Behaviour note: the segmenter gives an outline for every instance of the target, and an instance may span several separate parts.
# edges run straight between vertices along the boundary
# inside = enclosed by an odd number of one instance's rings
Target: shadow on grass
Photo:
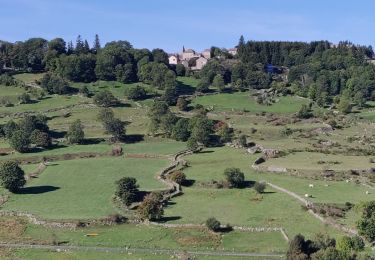
[[[188,179],[184,181],[181,185],[181,186],[185,187],[189,187],[193,186],[196,181],[191,179]]]
[[[139,142],[144,141],[144,135],[142,134],[129,134],[131,135],[127,135],[124,137],[124,141],[127,143],[135,143]]]
[[[163,223],[165,223],[169,221],[173,221],[181,219],[181,217],[179,216],[172,216],[168,217],[163,217],[159,220],[158,221],[158,222]]]
[[[82,145],[88,145],[99,144],[105,141],[105,139],[103,138],[88,138],[90,139],[85,139],[82,143]]]
[[[46,185],[44,186],[39,186],[25,187],[21,189],[16,193],[18,194],[41,194],[54,191],[60,189],[60,187]]]
[[[180,81],[177,81],[177,87],[176,85],[177,94],[180,95],[190,95],[194,94],[195,90],[196,90],[195,88]]]

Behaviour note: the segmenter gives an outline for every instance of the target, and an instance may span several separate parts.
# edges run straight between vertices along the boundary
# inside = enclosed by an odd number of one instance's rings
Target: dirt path
[[[335,220],[325,218],[314,212],[313,210],[309,209],[308,212],[317,219],[323,223],[331,226],[349,235],[358,235],[358,234],[357,230],[346,227],[345,226],[334,221]],[[286,189],[276,185],[269,182],[266,182],[269,186],[279,191],[287,194],[298,200],[304,204],[304,205],[308,206],[314,204],[310,201],[309,201],[295,193]]]
[[[63,245],[57,246],[37,244],[20,244],[4,243],[0,243],[0,247],[7,248],[30,249],[39,249],[59,251],[91,251],[100,252],[123,253],[142,253],[163,254],[174,255],[181,254],[185,254],[197,256],[220,256],[224,257],[226,256],[249,257],[256,257],[277,258],[281,258],[285,256],[281,254],[242,252],[218,251],[196,251],[172,249],[165,249],[143,248],[119,247],[104,247],[82,246],[75,246]]]

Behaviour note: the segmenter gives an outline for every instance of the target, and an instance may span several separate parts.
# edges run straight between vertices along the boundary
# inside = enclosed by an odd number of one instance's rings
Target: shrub
[[[238,140],[239,144],[243,147],[247,147],[247,140],[246,135],[242,135],[244,134],[240,135],[239,139]]]
[[[38,147],[48,148],[51,144],[51,139],[48,133],[40,131],[41,130],[36,129],[31,133],[30,138],[30,142]]]
[[[65,94],[69,93],[70,90],[68,82],[61,77],[55,74],[51,73],[46,73],[41,80],[41,87],[49,93],[52,94]]]
[[[0,100],[0,105],[6,107],[8,107],[13,106],[13,105],[9,97],[1,97]]]
[[[118,101],[116,97],[108,90],[103,90],[95,94],[95,95],[93,99],[95,104],[99,106],[106,107],[114,106],[118,104]]]
[[[231,187],[238,188],[243,187],[244,185],[244,173],[238,168],[227,168],[226,170],[225,168],[224,174]]]
[[[82,143],[83,139],[84,141],[84,136],[83,125],[82,125],[80,120],[79,119],[75,121],[70,125],[67,135],[67,138],[69,142],[69,143],[73,144]]]
[[[309,106],[305,104],[303,104],[299,111],[298,110],[297,117],[303,119],[307,119],[311,117],[312,115],[311,111]]]
[[[142,202],[139,206],[137,210],[139,215],[141,219],[153,220],[157,220],[161,218],[164,212],[162,202],[162,197],[161,193],[157,192],[152,192],[146,196]]]
[[[220,231],[220,228],[221,224],[216,218],[212,217],[206,220],[206,227],[210,230],[216,232]]]
[[[187,142],[187,148],[192,151],[195,152],[197,152],[199,147],[198,143],[197,142],[194,138],[190,137]]]
[[[122,178],[116,182],[117,188],[115,194],[124,204],[128,206],[136,200],[138,192],[138,187],[136,179],[131,177],[124,177]]]
[[[2,187],[6,188],[7,189],[12,192],[15,192],[25,185],[26,181],[24,175],[24,171],[19,167],[18,163],[11,161],[5,161],[7,162],[3,162],[0,166],[0,179]]]
[[[254,188],[256,191],[256,192],[260,194],[263,193],[266,187],[266,184],[263,182],[256,182],[254,186]]]
[[[186,181],[186,175],[181,171],[175,171],[170,174],[170,180],[171,180],[181,185]]]
[[[22,104],[29,104],[31,102],[31,98],[29,94],[25,93],[21,94],[18,98],[18,99],[21,105]]]
[[[176,106],[177,106],[180,111],[187,111],[188,107],[188,102],[183,98],[179,97],[177,100]]]
[[[145,88],[141,86],[137,85],[137,86],[131,88],[127,90],[127,93],[126,93],[129,99],[136,100],[141,100],[147,98],[147,93]]]
[[[186,72],[186,69],[184,65],[182,64],[177,64],[176,67],[176,75],[179,76],[185,76]]]
[[[17,151],[22,153],[28,151],[30,143],[30,140],[28,135],[25,131],[21,130],[18,130],[14,132],[10,138],[9,143],[10,141],[10,146]]]
[[[89,97],[90,96],[90,92],[87,86],[82,86],[84,87],[79,88],[79,94],[80,94],[85,97]]]
[[[185,118],[180,118],[177,122],[173,127],[172,132],[172,138],[173,138],[178,141],[187,141],[189,138],[191,134],[190,130],[189,129],[189,119]]]

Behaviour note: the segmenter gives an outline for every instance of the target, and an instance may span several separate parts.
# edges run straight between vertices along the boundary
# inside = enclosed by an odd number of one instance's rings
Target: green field
[[[231,94],[219,94],[203,96],[197,97],[194,101],[193,99],[193,104],[200,104],[206,107],[212,107],[216,110],[244,110],[255,113],[266,112],[271,113],[284,114],[288,114],[297,112],[303,104],[307,104],[309,100],[304,98],[294,97],[289,96],[285,97],[280,97],[279,101],[270,106],[262,105],[258,104],[254,98],[247,93],[235,93]]]
[[[371,168],[375,165],[370,162],[368,156],[351,156],[339,155],[327,154],[311,152],[297,152],[299,153],[294,153],[278,158],[274,158],[266,161],[262,166],[270,166],[283,167],[292,169],[305,170],[313,170],[322,171],[326,169],[341,171],[348,171],[352,169],[366,170]]]
[[[84,159],[57,162],[48,167],[37,179],[31,181],[24,190],[24,194],[16,194],[11,196],[8,202],[4,205],[3,209],[8,210],[14,210],[32,213],[44,218],[51,219],[77,219],[100,218],[116,212],[111,201],[113,195],[115,190],[115,182],[122,177],[128,176],[137,178],[141,190],[151,190],[165,188],[162,184],[155,179],[155,174],[162,168],[168,164],[167,160],[153,159],[129,159],[120,157],[116,158],[106,158]]]

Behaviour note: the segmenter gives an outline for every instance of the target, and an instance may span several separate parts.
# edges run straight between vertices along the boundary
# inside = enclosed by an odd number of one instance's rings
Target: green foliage
[[[38,147],[49,148],[47,147],[51,146],[51,139],[48,133],[36,129],[31,133],[30,138],[30,142],[36,146]]]
[[[78,119],[72,123],[69,128],[67,135],[67,139],[69,143],[74,144],[82,143],[84,139],[84,133],[83,128],[84,128],[79,119]]]
[[[172,134],[172,138],[178,141],[187,141],[189,138],[191,134],[189,127],[189,119],[185,118],[179,118],[177,122],[173,127]]]
[[[180,96],[177,100],[176,106],[177,106],[180,111],[187,111],[188,107],[188,102],[186,101],[187,100],[181,97]]]
[[[177,119],[171,112],[167,103],[163,101],[157,101],[155,100],[151,106],[148,115],[150,119],[150,132],[154,134],[159,130],[162,130],[163,132],[166,136],[170,136],[172,133],[173,128],[175,123],[176,123]]]
[[[348,97],[344,96],[341,96],[340,100],[338,104],[338,107],[339,111],[345,114],[350,113],[352,108],[352,106]]]
[[[245,181],[244,173],[238,168],[227,168],[226,170],[225,168],[224,174],[226,178],[226,181],[232,186],[230,187],[239,188],[244,187]]]
[[[185,76],[186,72],[186,69],[184,65],[182,64],[177,64],[176,67],[176,75],[179,76]]]
[[[298,111],[297,116],[299,118],[303,119],[307,119],[311,117],[312,115],[311,110],[309,105],[303,104],[300,110]]]
[[[139,85],[137,85],[134,87],[129,88],[126,92],[126,96],[127,95],[129,99],[136,100],[142,100],[147,98],[147,92],[145,88]]]
[[[244,134],[240,135],[238,140],[239,144],[243,147],[247,147],[247,139],[246,135],[242,135]]]
[[[18,98],[18,99],[20,102],[20,104],[29,104],[31,102],[31,98],[29,94],[28,93],[25,93],[21,94]]]
[[[9,140],[10,146],[17,151],[21,153],[27,152],[29,149],[30,143],[29,134],[26,132],[22,130],[18,130],[14,132],[13,132]]]
[[[16,192],[25,185],[26,182],[23,171],[16,162],[12,161],[7,161],[0,164],[0,176],[1,186],[7,189],[12,192]]]
[[[210,230],[216,232],[220,231],[221,226],[220,222],[215,218],[213,217],[206,219],[206,227]]]
[[[225,83],[222,75],[219,74],[215,76],[212,82],[212,86],[218,89],[219,89],[220,92],[223,92],[225,89]]]
[[[266,187],[266,184],[263,182],[257,182],[254,184],[254,188],[256,192],[260,194],[263,193]]]
[[[96,79],[95,70],[96,63],[96,59],[95,55],[91,54],[80,54],[78,55],[75,54],[71,55],[62,55],[57,59],[56,63],[56,67],[54,71],[62,77],[70,80],[76,82],[91,82]]]
[[[116,190],[115,195],[127,206],[131,205],[136,199],[138,194],[138,188],[137,181],[135,178],[129,177],[124,177],[122,178],[116,182],[117,187]]]
[[[209,145],[210,137],[210,136],[213,132],[213,122],[205,116],[204,116],[199,115],[194,117],[190,120],[190,124],[189,128],[191,129],[191,136],[195,141],[204,145],[207,146]]]
[[[197,142],[194,138],[190,137],[187,142],[187,144],[186,144],[188,149],[194,152],[198,151],[199,146]]]
[[[106,107],[114,106],[118,104],[119,102],[117,98],[108,90],[101,90],[101,91],[95,94],[93,98],[95,104],[99,106]]]
[[[139,80],[151,85],[160,89],[166,89],[170,87],[171,88],[176,86],[176,76],[174,72],[168,69],[168,68],[164,63],[150,62],[150,63],[143,64],[138,72],[138,74]]]
[[[220,139],[220,142],[223,143],[230,142],[232,140],[233,130],[226,124],[225,124],[221,126],[217,132],[218,135]]]
[[[136,75],[133,56],[132,53],[132,47],[130,43],[125,41],[109,42],[105,47],[101,49],[97,56],[95,71],[97,77],[102,80],[117,80],[123,82],[134,82]]]
[[[147,195],[146,195],[144,199],[140,205],[138,206],[137,211],[141,219],[146,220],[144,219],[151,220],[160,220],[164,213],[162,201],[163,197],[161,193],[155,192],[153,192]]]
[[[375,201],[368,201],[370,202],[366,202],[363,206],[361,219],[357,222],[357,227],[359,231],[359,234],[364,236],[365,238],[371,242],[375,241]]]
[[[41,84],[40,82],[41,87],[49,93],[52,94],[65,94],[69,93],[70,89],[67,81],[65,80],[61,77],[55,74],[51,73],[46,73],[41,80]]]
[[[99,110],[98,119],[100,121],[101,121],[107,133],[111,134],[114,138],[116,140],[121,140],[124,136],[126,132],[125,125],[125,123],[121,121],[121,120],[114,117],[114,115],[113,111],[109,108],[103,108]]]

